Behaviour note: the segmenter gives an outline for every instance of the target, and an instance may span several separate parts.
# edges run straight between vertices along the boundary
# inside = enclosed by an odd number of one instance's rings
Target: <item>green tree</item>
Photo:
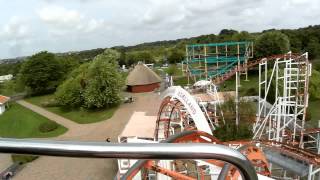
[[[264,57],[277,54],[283,54],[289,51],[290,47],[290,44],[288,36],[280,32],[276,31],[272,31],[264,33],[262,35],[258,36],[255,42],[255,55],[258,57]]]
[[[313,100],[320,99],[320,85],[319,87],[320,83],[320,72],[315,70],[312,70],[312,76],[310,78],[309,87],[310,99]]]
[[[153,63],[155,62],[153,57],[152,57],[151,53],[146,51],[141,51],[143,52],[138,52],[136,57],[138,61],[141,61],[145,63]]]
[[[137,53],[131,52],[127,53],[126,53],[125,57],[126,59],[126,63],[129,67],[130,66],[138,62],[138,60],[136,54]]]
[[[118,70],[118,64],[117,59],[118,61],[120,55],[116,50],[107,49],[104,53],[95,57],[93,62],[90,65],[88,69],[87,80],[84,93],[84,107],[89,108],[96,108],[109,107],[119,103],[121,99],[120,96],[120,92],[124,84],[122,76]]]
[[[84,63],[86,64],[83,64],[72,72],[67,80],[66,80],[58,87],[56,92],[55,93],[55,99],[58,101],[59,105],[71,108],[76,108],[82,106],[84,103],[84,98],[83,94],[85,89],[86,83],[85,84],[86,78],[87,70],[90,64],[88,63]]]
[[[32,56],[26,61],[23,64],[20,71],[20,75],[21,79],[25,86],[31,90],[31,94],[35,95],[48,93],[53,92],[60,83],[64,73],[59,62],[56,58],[54,54],[45,51],[36,54]]]
[[[222,29],[219,34],[220,35],[231,35],[231,36],[239,32],[235,31],[237,30],[229,29]]]
[[[320,44],[318,39],[313,37],[311,38],[310,39],[307,45],[306,50],[308,53],[310,59],[312,59],[316,58],[320,56]]]
[[[76,68],[80,65],[80,60],[73,56],[62,56],[64,57],[60,57],[56,58],[58,59],[62,69],[64,78],[63,79],[67,78],[68,74],[70,73]]]
[[[167,72],[169,76],[173,76],[177,73],[178,69],[176,65],[170,65],[166,71]]]
[[[183,62],[184,57],[184,53],[183,52],[176,49],[172,49],[174,50],[171,50],[171,52],[168,58],[169,63],[171,64],[180,63],[182,60]]]
[[[237,42],[242,41],[250,41],[254,40],[254,38],[251,34],[246,31],[241,31],[240,33],[236,33],[232,35],[232,40],[235,41],[239,41]]]
[[[95,57],[91,63],[81,65],[81,66],[73,71],[70,76],[63,84],[59,86],[57,91],[55,94],[56,98],[60,105],[73,107],[75,108],[79,107],[83,107],[88,109],[108,107],[114,106],[120,102],[120,92],[123,86],[124,82],[120,72],[118,72],[118,60],[120,55],[116,50],[107,49],[105,52]]]

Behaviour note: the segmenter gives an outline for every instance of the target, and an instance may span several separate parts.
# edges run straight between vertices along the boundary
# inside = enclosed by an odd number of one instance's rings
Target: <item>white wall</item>
[[[0,105],[0,114],[2,114],[5,110],[5,105]]]

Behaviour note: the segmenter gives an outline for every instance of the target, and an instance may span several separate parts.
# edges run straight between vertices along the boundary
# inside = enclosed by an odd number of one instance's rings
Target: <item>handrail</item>
[[[197,143],[196,144],[174,143],[149,143],[116,143],[73,141],[38,140],[0,138],[0,153],[28,154],[41,155],[71,157],[102,158],[113,158],[136,159],[215,159],[227,162],[237,167],[245,180],[257,180],[258,178],[254,168],[246,157],[239,152],[231,148],[222,145]]]

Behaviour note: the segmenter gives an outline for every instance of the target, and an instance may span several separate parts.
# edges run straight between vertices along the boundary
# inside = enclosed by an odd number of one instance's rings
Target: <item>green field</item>
[[[3,113],[5,114],[0,115],[0,137],[21,138],[33,138],[50,137],[54,137],[62,134],[66,132],[67,128],[64,127],[60,125],[59,124],[58,128],[50,132],[44,133],[43,133],[39,131],[39,126],[43,123],[50,121],[50,120],[28,109],[27,109],[20,105],[15,103],[11,103],[9,109],[6,109],[8,110]]]
[[[59,107],[44,107],[42,103],[47,102],[54,98],[53,94],[49,95],[39,96],[28,98],[25,100],[27,101],[38,106],[40,106],[52,112],[71,120],[77,123],[82,124],[92,123],[97,122],[111,118],[118,107],[114,107],[109,109],[89,110],[81,109],[66,109]]]

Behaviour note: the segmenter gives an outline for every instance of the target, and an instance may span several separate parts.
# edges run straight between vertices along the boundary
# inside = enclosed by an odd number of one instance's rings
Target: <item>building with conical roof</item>
[[[127,77],[126,82],[127,87],[128,91],[135,93],[144,92],[148,92],[152,91],[157,88],[160,87],[160,84],[162,80],[157,74],[144,64],[139,62],[129,74]]]

